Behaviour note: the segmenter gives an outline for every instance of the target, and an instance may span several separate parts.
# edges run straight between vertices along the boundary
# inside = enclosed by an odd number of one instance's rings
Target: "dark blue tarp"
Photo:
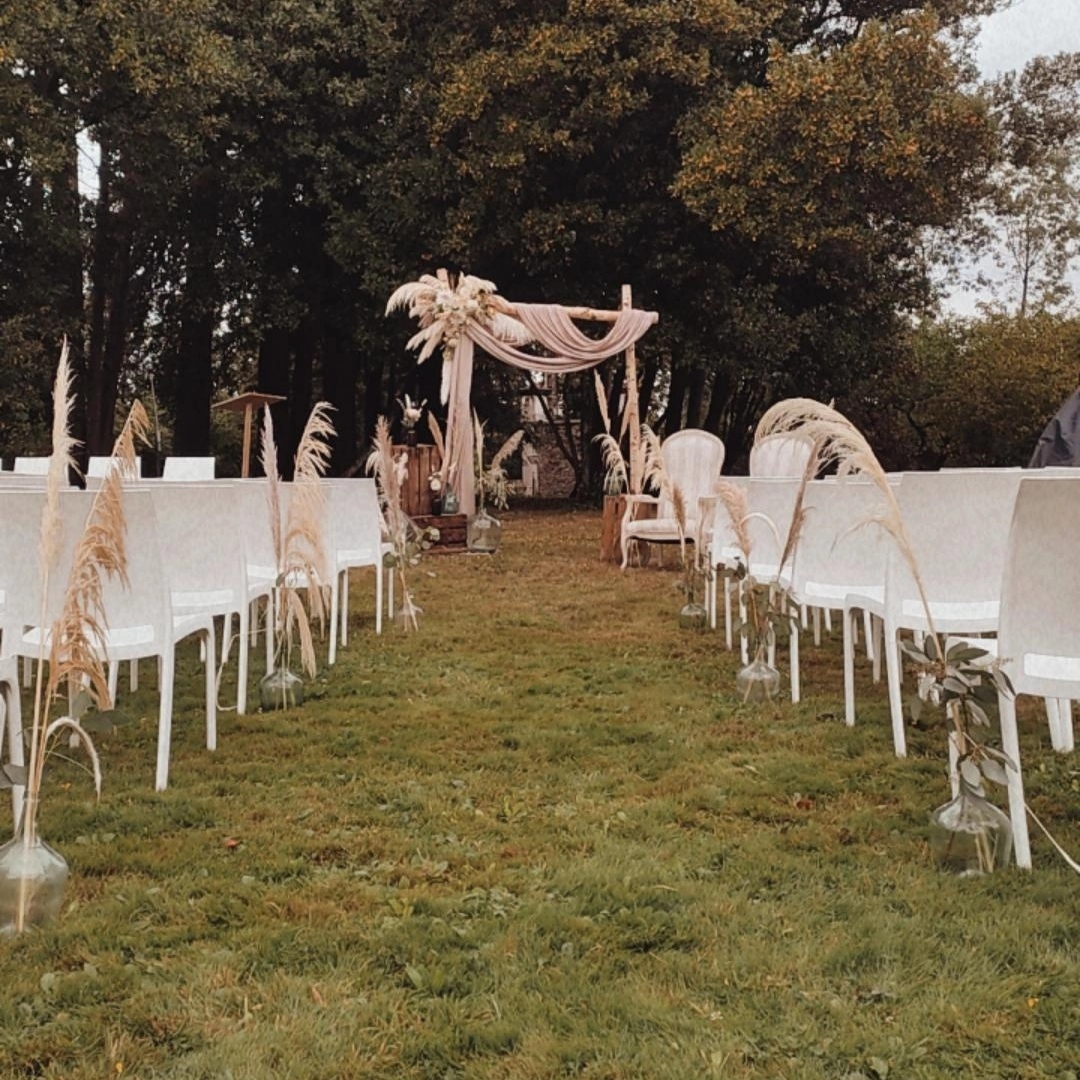
[[[1035,468],[1050,466],[1080,466],[1080,389],[1077,389],[1064,403],[1045,429],[1040,437],[1028,467]]]

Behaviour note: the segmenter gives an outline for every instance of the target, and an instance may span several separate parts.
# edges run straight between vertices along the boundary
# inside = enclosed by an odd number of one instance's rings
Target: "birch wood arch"
[[[442,402],[449,405],[445,435],[446,449],[462,513],[475,514],[474,448],[470,406],[475,347],[513,367],[552,374],[567,374],[588,369],[621,352],[627,352],[627,386],[635,389],[626,396],[631,437],[638,431],[634,345],[658,320],[658,314],[632,308],[629,286],[623,286],[623,306],[614,311],[549,304],[512,304],[500,296],[494,283],[465,274],[453,283],[444,270],[436,276],[426,275],[397,289],[387,303],[387,314],[402,307],[420,323],[420,330],[408,341],[407,348],[420,350],[418,360],[422,363],[440,349],[443,355]],[[611,324],[602,338],[587,337],[575,324],[574,319]],[[524,345],[539,345],[544,352],[523,351]]]

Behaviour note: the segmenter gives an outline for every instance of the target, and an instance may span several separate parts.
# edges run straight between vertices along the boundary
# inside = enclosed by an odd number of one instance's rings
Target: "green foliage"
[[[1076,388],[1080,365],[1080,321],[1043,313],[1027,318],[993,314],[978,320],[926,321],[911,330],[907,355],[891,370],[879,372],[842,405],[868,435],[888,469],[1027,465],[1041,432],[1066,397]]]

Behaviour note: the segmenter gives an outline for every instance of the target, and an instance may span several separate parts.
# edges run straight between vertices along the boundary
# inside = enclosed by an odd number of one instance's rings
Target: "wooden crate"
[[[419,515],[413,519],[420,528],[432,526],[440,531],[440,540],[427,550],[427,554],[439,554],[461,552],[467,550],[467,516],[463,514],[453,515]]]
[[[600,560],[620,564],[622,560],[621,543],[621,523],[625,512],[626,500],[625,495],[606,495],[604,499],[600,548]],[[640,565],[648,565],[650,557],[650,544],[638,541],[631,549],[631,564],[635,561],[633,547],[637,548],[637,559]],[[656,517],[657,505],[646,503],[638,505],[636,518],[652,518]]]
[[[429,484],[429,477],[440,468],[441,460],[437,448],[432,445],[423,444],[415,446],[397,445],[393,446],[393,452],[396,459],[402,452],[408,456],[408,472],[401,491],[402,507],[405,514],[412,518],[431,514],[431,492]]]

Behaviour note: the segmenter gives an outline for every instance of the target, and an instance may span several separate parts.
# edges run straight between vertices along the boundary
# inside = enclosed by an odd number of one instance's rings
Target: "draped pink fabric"
[[[600,338],[591,338],[580,331],[561,305],[519,304],[514,306],[519,319],[535,342],[553,355],[535,355],[499,339],[479,324],[471,322],[458,344],[451,363],[449,405],[446,436],[447,454],[454,471],[452,483],[459,496],[461,512],[471,515],[475,512],[474,445],[470,398],[475,344],[493,357],[518,368],[552,374],[570,373],[587,369],[621,352],[641,338],[658,319],[657,313],[630,309],[621,310],[607,334]]]

